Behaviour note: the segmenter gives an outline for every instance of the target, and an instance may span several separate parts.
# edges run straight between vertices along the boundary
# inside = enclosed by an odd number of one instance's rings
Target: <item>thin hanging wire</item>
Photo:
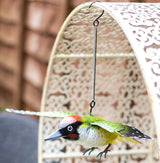
[[[96,74],[96,59],[97,45],[97,25],[94,25],[94,42],[93,57],[93,68],[92,81],[93,79],[92,88],[92,101],[90,103],[90,115],[92,115],[92,111],[95,106],[96,102],[95,101],[95,88]]]
[[[90,115],[92,115],[92,111],[95,106],[96,102],[95,101],[95,90],[96,74],[96,61],[97,45],[97,28],[99,24],[99,20],[98,19],[103,15],[104,11],[104,9],[101,14],[102,15],[100,15],[93,21],[94,31],[94,40],[93,55],[93,72],[92,81],[93,79],[92,88],[92,101],[90,103]],[[92,4],[96,2],[96,1],[92,3],[89,7],[89,9],[92,5]]]

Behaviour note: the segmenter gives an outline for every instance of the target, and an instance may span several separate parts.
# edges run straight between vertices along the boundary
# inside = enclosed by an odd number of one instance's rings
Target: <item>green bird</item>
[[[77,141],[81,144],[85,146],[86,146],[90,147],[83,152],[84,156],[88,151],[89,156],[90,155],[92,151],[98,148],[98,147],[107,145],[107,147],[101,152],[97,155],[101,160],[101,158],[103,154],[106,159],[107,152],[110,151],[109,148],[112,144],[116,143],[116,140],[123,142],[126,140],[133,143],[142,143],[135,139],[153,139],[134,127],[115,122],[105,120],[105,119],[91,115],[82,115],[80,116],[76,114],[72,113],[59,111],[49,112],[36,112],[26,111],[20,110],[6,109],[7,112],[12,112],[25,115],[31,115],[47,117],[52,118],[56,117],[59,118],[63,118],[59,125],[58,130],[47,137],[45,140],[53,140],[57,139],[61,137],[68,140]]]

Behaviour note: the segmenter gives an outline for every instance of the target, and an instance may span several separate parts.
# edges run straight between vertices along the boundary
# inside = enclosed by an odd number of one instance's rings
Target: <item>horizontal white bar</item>
[[[54,58],[92,58],[93,56],[93,54],[56,54],[56,55],[52,57]],[[103,57],[110,58],[125,57],[134,57],[136,56],[132,53],[107,53],[105,54],[97,54],[97,57]]]
[[[43,154],[43,159],[49,159],[64,158],[76,158],[91,157],[96,157],[98,153],[99,152],[92,152],[94,153],[89,156],[87,155],[83,155],[83,153],[76,153],[72,152],[74,153],[67,153],[53,154],[55,153],[51,154]],[[132,155],[132,154],[136,155],[140,155],[144,154],[146,155],[152,153],[148,150],[123,150],[119,151],[112,151],[106,154],[109,156],[113,156],[128,155]]]

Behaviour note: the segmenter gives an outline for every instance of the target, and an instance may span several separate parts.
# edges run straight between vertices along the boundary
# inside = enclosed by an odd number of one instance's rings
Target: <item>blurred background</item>
[[[77,6],[82,3],[87,2],[87,0],[0,0],[0,111],[4,110],[4,108],[8,107],[25,109],[30,110],[39,111],[40,109],[41,98],[44,81],[48,62],[51,51],[57,34],[63,22],[69,13]],[[159,0],[109,0],[105,2],[159,2]]]

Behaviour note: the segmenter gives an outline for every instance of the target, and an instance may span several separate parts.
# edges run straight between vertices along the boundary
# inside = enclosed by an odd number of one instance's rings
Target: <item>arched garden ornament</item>
[[[93,34],[94,30],[92,24],[94,19],[104,10],[104,15],[100,18],[101,22],[98,28],[97,59],[96,97],[96,106],[93,111],[95,115],[105,119],[130,125],[140,129],[149,135],[155,138],[153,141],[143,141],[144,145],[124,143],[118,143],[112,146],[112,150],[107,156],[106,160],[110,163],[158,163],[160,152],[160,4],[118,3],[97,3],[93,4],[91,8],[89,8],[90,3],[86,3],[79,6],[71,13],[65,21],[58,35],[53,48],[50,60],[45,84],[43,94],[41,111],[53,111],[57,109],[72,112],[79,114],[88,114],[90,97],[92,87],[91,78],[92,80]],[[85,162],[93,160],[96,162],[96,156],[97,152],[90,157],[82,155],[83,147],[74,143],[60,139],[53,142],[44,142],[44,138],[50,134],[59,125],[59,119],[40,118],[39,143],[39,163],[49,163],[51,160],[70,163],[74,161],[76,163]],[[97,162],[105,161],[102,159]]]

